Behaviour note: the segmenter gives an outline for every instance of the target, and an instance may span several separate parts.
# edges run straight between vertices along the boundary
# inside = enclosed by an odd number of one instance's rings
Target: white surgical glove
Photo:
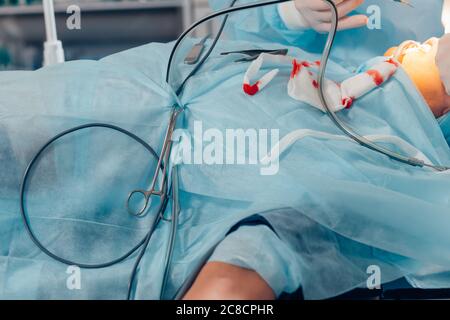
[[[295,0],[282,3],[278,6],[279,14],[288,28],[293,30],[300,29],[311,28],[319,32],[328,32],[331,28],[332,13],[329,5],[323,0]],[[333,0],[337,6],[339,22],[338,23],[338,30],[357,28],[367,25],[368,18],[364,15],[355,15],[349,16],[347,15],[362,4],[365,0]]]
[[[439,40],[439,44],[438,49],[436,56],[436,63],[439,69],[441,79],[446,89],[448,95],[450,95],[450,34],[447,34]]]

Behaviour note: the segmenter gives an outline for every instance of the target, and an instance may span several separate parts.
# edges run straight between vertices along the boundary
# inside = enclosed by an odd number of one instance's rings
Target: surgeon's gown
[[[408,0],[412,7],[389,0],[365,0],[363,4],[349,14],[363,14],[369,17],[369,21],[381,23],[375,27],[369,28],[364,27],[355,29],[342,31],[337,34],[332,53],[333,59],[341,65],[351,69],[377,55],[383,55],[387,48],[398,45],[408,39],[422,42],[432,37],[440,37],[444,32],[441,17],[443,5],[443,0]],[[326,34],[319,34],[311,29],[291,30],[287,28],[279,14],[276,6],[268,6],[259,9],[257,13],[253,10],[233,14],[227,27],[227,31],[233,39],[256,41],[272,41],[276,39],[286,44],[296,45],[310,52],[321,52],[326,39]],[[232,0],[209,0],[210,6],[217,10],[228,7]],[[256,2],[253,0],[238,0],[236,5]],[[372,19],[379,16],[379,20]]]
[[[436,173],[396,162],[348,141],[321,140],[311,137],[297,142],[280,158],[279,173],[268,176],[260,175],[260,165],[179,165],[181,209],[173,260],[165,298],[172,297],[210,251],[239,221],[257,214],[264,218],[282,241],[284,247],[276,250],[263,242],[254,255],[240,258],[243,263],[256,259],[258,272],[269,275],[268,269],[281,254],[287,254],[293,262],[276,271],[300,285],[306,298],[326,298],[366,285],[368,268],[375,265],[380,268],[383,283],[406,275],[415,286],[446,287],[450,285],[450,232],[449,197],[450,179],[447,173]],[[171,105],[178,103],[186,108],[178,127],[193,135],[195,121],[202,121],[203,129],[279,129],[281,137],[294,130],[305,128],[335,134],[341,134],[323,113],[288,97],[285,83],[290,71],[286,69],[261,93],[249,98],[241,91],[242,79],[247,64],[232,64],[233,58],[210,58],[204,68],[187,85],[179,99],[164,81],[165,66],[172,44],[151,44],[95,61],[71,62],[33,72],[5,72],[0,74],[0,156],[2,167],[0,176],[0,297],[5,298],[125,298],[128,280],[134,259],[100,270],[81,270],[80,274],[43,254],[30,240],[21,221],[18,201],[20,179],[29,161],[42,144],[54,135],[73,126],[90,122],[104,122],[119,125],[137,134],[159,151]],[[35,170],[30,183],[27,202],[32,227],[40,240],[52,251],[76,262],[99,263],[118,257],[142,239],[153,216],[137,219],[129,215],[123,206],[127,193],[137,187],[146,188],[151,173],[148,154],[126,137],[110,132],[77,133],[56,144]],[[419,149],[436,164],[450,164],[450,151],[439,126],[420,95],[404,73],[400,71],[388,82],[340,114],[362,134],[386,134],[400,137]],[[159,299],[170,224],[164,221],[157,228],[141,263],[133,297],[139,299]],[[330,63],[330,77],[341,81],[351,73],[337,63]],[[289,54],[315,61],[319,56],[292,47]],[[248,48],[246,42],[228,42],[219,50]],[[245,237],[235,243],[246,243]]]

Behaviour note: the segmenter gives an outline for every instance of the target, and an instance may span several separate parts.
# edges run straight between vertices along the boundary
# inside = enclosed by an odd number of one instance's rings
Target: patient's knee
[[[196,280],[183,299],[190,300],[266,300],[275,299],[275,295],[270,287],[255,271],[220,262],[209,262],[203,267]]]

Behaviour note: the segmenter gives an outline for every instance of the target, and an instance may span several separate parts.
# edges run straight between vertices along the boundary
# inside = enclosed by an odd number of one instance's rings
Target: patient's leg
[[[239,267],[229,264],[221,262],[208,262],[202,269],[193,285],[184,297],[185,300],[266,300],[275,299],[275,295],[273,291],[265,281],[255,271]]]

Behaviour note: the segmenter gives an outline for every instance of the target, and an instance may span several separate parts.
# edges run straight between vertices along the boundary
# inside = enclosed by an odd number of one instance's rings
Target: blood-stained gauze
[[[291,97],[319,109],[324,112],[326,111],[320,100],[318,77],[318,68],[321,66],[319,61],[312,62],[306,61],[302,61],[296,58],[285,56],[279,56],[263,53],[250,65],[244,76],[243,91],[249,95],[255,95],[265,87],[278,73],[280,69],[273,69],[257,80],[252,83],[251,81],[260,70],[265,62],[285,64],[289,63],[293,65],[287,88],[288,94]],[[324,94],[332,110],[336,112],[343,109],[352,107],[354,101],[360,98],[374,89],[384,84],[396,71],[398,67],[398,63],[391,58],[376,64],[365,72],[359,73],[339,83],[326,79],[324,83]]]

